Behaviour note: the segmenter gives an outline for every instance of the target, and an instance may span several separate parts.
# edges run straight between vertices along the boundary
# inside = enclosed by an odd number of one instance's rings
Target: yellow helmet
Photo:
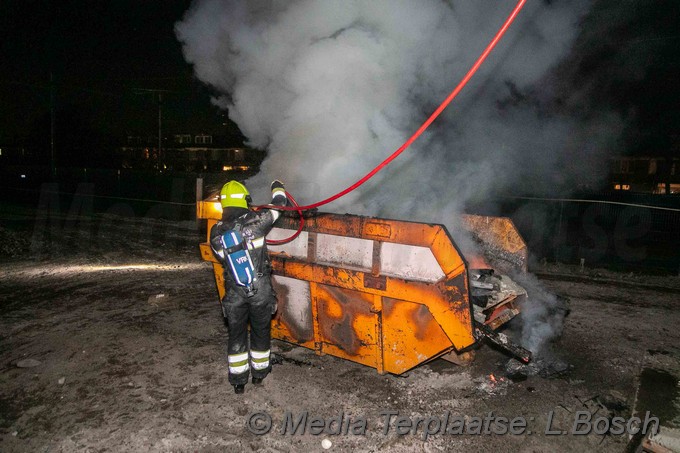
[[[245,186],[237,181],[232,180],[225,184],[220,191],[220,201],[222,208],[231,207],[235,207],[248,208],[248,204],[250,200],[249,193]]]

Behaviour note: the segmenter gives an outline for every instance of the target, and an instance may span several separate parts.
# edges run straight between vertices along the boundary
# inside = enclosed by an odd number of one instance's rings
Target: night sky
[[[54,99],[60,142],[76,143],[83,140],[94,143],[123,143],[127,135],[155,135],[157,131],[157,95],[139,90],[163,90],[164,128],[170,132],[191,129],[192,134],[204,129],[211,130],[225,121],[220,111],[209,103],[209,89],[194,79],[191,66],[184,62],[180,45],[174,34],[174,25],[189,7],[190,1],[39,1],[9,0],[0,3],[0,28],[4,31],[0,45],[3,63],[0,78],[0,116],[2,123],[0,142],[29,144],[46,142],[45,128],[49,129],[50,93],[50,75],[54,82]]]
[[[680,1],[619,1],[607,0],[597,2],[584,22],[581,33],[570,58],[562,65],[570,76],[566,78],[572,87],[587,87],[586,91],[593,106],[608,106],[616,110],[629,121],[622,151],[633,154],[680,155],[680,117],[677,113],[680,106],[680,15]]]
[[[0,45],[3,64],[0,76],[0,142],[45,143],[44,129],[49,123],[51,73],[54,81],[55,106],[63,141],[73,142],[84,136],[96,143],[111,143],[122,140],[126,134],[155,134],[157,126],[157,103],[152,94],[139,94],[139,89],[165,89],[164,115],[168,131],[185,128],[213,128],[225,120],[210,102],[211,90],[193,77],[192,67],[184,61],[174,27],[191,5],[191,1],[80,1],[68,0],[52,1],[6,0],[0,3],[0,26],[3,36]],[[589,108],[604,104],[614,108],[626,118],[628,126],[619,151],[629,153],[645,153],[651,146],[660,153],[678,153],[680,82],[679,31],[680,1],[628,1],[602,0],[595,3],[571,54],[563,64],[563,90],[583,89]]]

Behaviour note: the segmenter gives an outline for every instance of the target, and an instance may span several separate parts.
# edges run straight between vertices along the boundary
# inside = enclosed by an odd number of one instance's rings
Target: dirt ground
[[[659,357],[677,364],[680,354],[679,279],[587,272],[555,266],[538,269],[540,279],[550,291],[570,299],[571,312],[566,319],[563,334],[552,346],[559,358],[571,365],[565,372],[530,376],[513,382],[503,374],[508,357],[487,345],[478,349],[475,363],[461,368],[440,360],[419,367],[402,376],[380,375],[373,369],[277,341],[272,348],[282,360],[260,388],[249,384],[244,395],[235,395],[227,381],[226,348],[227,337],[210,267],[200,260],[197,244],[202,239],[195,223],[94,216],[65,222],[51,221],[10,222],[14,231],[24,232],[15,245],[27,252],[3,258],[0,279],[0,451],[323,451],[322,440],[331,441],[330,451],[589,451],[622,452],[629,439],[624,435],[545,435],[549,417],[552,429],[570,429],[576,411],[586,410],[599,416],[632,416],[639,374]],[[519,435],[438,433],[425,439],[421,428],[415,434],[397,435],[393,425],[385,435],[382,412],[391,410],[409,418],[454,416],[483,417],[489,415],[526,418],[529,432]],[[287,412],[296,418],[307,411],[310,417],[366,421],[365,434],[280,434]],[[264,411],[273,421],[272,431],[256,436],[246,427],[251,414]]]

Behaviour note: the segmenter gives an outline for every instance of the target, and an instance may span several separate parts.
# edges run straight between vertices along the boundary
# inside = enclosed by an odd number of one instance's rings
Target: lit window
[[[238,166],[226,165],[224,166],[223,167],[223,171],[231,171],[236,170],[247,171],[251,168],[248,166]]]
[[[179,134],[174,136],[174,141],[179,144],[190,144],[191,142],[191,135],[187,134]]]
[[[615,190],[621,190],[621,186],[620,184],[616,184],[614,187]]]
[[[670,192],[670,194],[676,194],[680,193],[680,184],[674,183],[670,183],[672,184],[668,184]],[[654,193],[659,194],[665,194],[666,192],[666,183],[658,183],[656,189]]]
[[[198,144],[212,144],[212,136],[210,135],[197,135],[195,138],[195,143]]]

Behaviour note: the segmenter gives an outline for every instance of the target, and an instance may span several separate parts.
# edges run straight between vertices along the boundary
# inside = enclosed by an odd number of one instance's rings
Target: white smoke
[[[187,61],[194,65],[196,76],[219,93],[214,100],[240,128],[251,146],[269,151],[259,174],[247,182],[253,194],[266,194],[268,182],[280,178],[301,204],[309,204],[330,196],[354,183],[400,146],[434,110],[460,80],[515,6],[515,1],[481,0],[197,0],[176,28]],[[595,182],[605,153],[622,130],[621,120],[609,111],[595,111],[584,104],[585,95],[566,86],[560,75],[579,31],[579,23],[590,7],[590,0],[529,1],[498,47],[457,99],[414,145],[368,183],[323,210],[442,223],[452,228],[458,244],[473,243],[456,233],[455,221],[468,204],[502,193],[519,194],[528,191],[567,190]],[[523,314],[523,343],[536,352],[562,328],[554,309],[555,297],[544,292],[531,291],[537,296]]]
[[[548,291],[538,279],[531,274],[517,274],[512,277],[528,292],[528,299],[522,306],[522,310],[520,314],[521,323],[520,342],[523,346],[528,349],[536,356],[542,356],[550,352],[548,347],[550,342],[561,335],[565,317],[568,312],[567,303],[558,299],[555,295]]]
[[[273,178],[281,178],[300,203],[308,204],[334,194],[361,178],[407,139],[459,81],[515,5],[513,1],[372,0],[314,1],[252,0],[246,1],[198,0],[175,27],[187,60],[194,65],[196,76],[222,93],[214,99],[240,127],[251,146],[269,150],[260,173],[250,181],[251,192],[260,193]],[[447,223],[470,202],[501,190],[573,185],[578,178],[591,179],[586,170],[599,160],[601,151],[618,132],[617,119],[605,116],[587,123],[570,115],[574,108],[555,109],[551,103],[556,86],[552,71],[569,50],[578,30],[578,22],[590,5],[587,0],[555,2],[529,2],[482,69],[440,119],[411,148],[363,187],[323,209]]]

